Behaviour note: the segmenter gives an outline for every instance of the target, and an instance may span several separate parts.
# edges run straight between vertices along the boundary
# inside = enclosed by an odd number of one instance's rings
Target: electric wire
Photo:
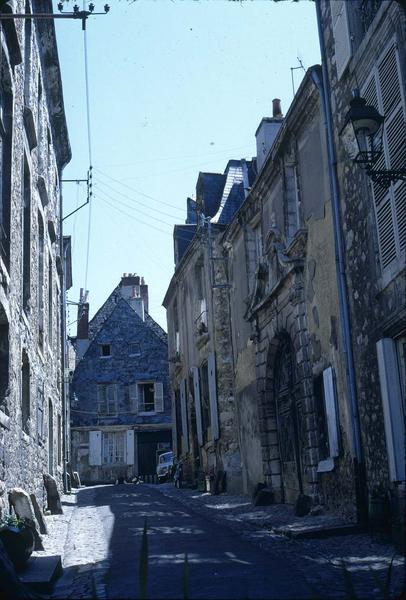
[[[173,232],[166,231],[152,225],[141,220],[137,217],[132,214],[130,214],[118,207],[108,200],[117,201],[103,193],[105,197],[97,196],[100,201],[110,207],[114,210],[122,214],[132,220],[145,226],[167,235],[173,235]],[[183,234],[178,233],[177,239],[189,242],[193,239],[191,237],[182,235]],[[173,228],[175,225],[161,221],[169,227]],[[139,212],[137,208],[137,214]],[[109,200],[105,199],[108,198]]]
[[[107,199],[117,202],[133,211],[136,211],[137,215],[140,214],[152,219],[157,222],[161,223],[167,226],[173,226],[173,224],[158,218],[150,215],[144,212],[138,208],[131,205],[119,199],[113,198],[101,189],[97,187],[97,193],[99,198],[101,193]]]
[[[152,207],[116,189],[112,186],[104,182],[97,178],[95,186],[99,187],[99,185],[106,187],[113,192],[118,195],[129,200],[134,203],[136,203],[150,210],[155,212],[159,212],[159,214],[173,218],[175,218],[174,215],[163,211],[158,208]],[[122,201],[120,201],[124,204],[128,205]],[[135,206],[131,208],[136,208]],[[119,201],[121,200],[116,200]]]
[[[89,179],[89,209],[88,220],[87,243],[85,271],[85,284],[84,289],[87,290],[88,273],[90,249],[91,228],[92,212],[92,179],[91,181],[92,173],[92,156],[91,133],[90,108],[89,80],[88,65],[87,31],[85,27],[83,34],[84,51],[85,83],[86,106],[87,124],[88,151],[89,159],[89,171],[88,175]],[[83,0],[83,10],[85,10],[85,0]]]
[[[128,185],[119,180],[112,177],[98,168],[97,166],[93,169],[105,177],[126,188],[136,193],[149,199],[160,203],[160,204],[174,208],[183,214],[184,214],[184,210],[175,205],[166,202],[158,199],[143,192],[134,188],[134,187]]]

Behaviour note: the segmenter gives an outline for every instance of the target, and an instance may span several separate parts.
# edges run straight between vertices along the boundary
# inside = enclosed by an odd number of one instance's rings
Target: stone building
[[[158,454],[172,448],[172,429],[171,406],[168,377],[167,344],[167,335],[148,313],[148,285],[136,274],[124,274],[120,282],[89,323],[89,306],[83,293],[79,303],[77,336],[74,342],[77,355],[77,363],[73,376],[71,388],[71,450],[73,470],[78,471],[82,482],[90,483],[115,481],[120,476],[130,481],[135,475],[150,476],[155,474]]]
[[[222,243],[227,252],[230,287],[231,323],[235,362],[235,399],[238,416],[245,490],[251,491],[256,483],[264,481],[272,491],[275,500],[294,504],[300,495],[308,496],[312,503],[322,502],[345,510],[348,516],[353,516],[355,503],[350,447],[352,425],[346,402],[346,385],[341,356],[340,319],[336,279],[334,243],[322,100],[320,66],[308,70],[286,116],[282,118],[279,101],[274,99],[273,119],[263,119],[256,133],[258,162],[258,173],[245,202],[224,233]],[[342,490],[344,502],[337,490]]]
[[[223,485],[225,472],[227,490],[241,492],[241,460],[234,406],[233,357],[232,352],[226,268],[222,250],[215,242],[245,198],[247,190],[253,178],[253,164],[245,161],[233,160],[228,163],[224,174],[199,173],[196,189],[196,205],[188,199],[188,217],[185,225],[177,225],[174,232],[175,270],[163,302],[167,310],[170,374],[174,411],[174,446],[176,455],[182,460],[185,479],[191,484],[197,484],[211,488]]]
[[[62,486],[65,452],[64,435],[64,329],[63,312],[64,292],[70,284],[69,252],[63,252],[69,245],[69,239],[63,237],[61,222],[61,174],[71,157],[65,117],[60,72],[53,20],[11,19],[0,21],[0,479],[1,491],[15,487],[23,488],[27,493],[35,494],[40,507],[45,505],[43,474],[50,473],[56,478],[58,486]],[[2,11],[22,13],[51,12],[51,1],[18,0],[12,3],[2,3]]]
[[[406,181],[398,179],[390,182],[374,181],[367,175],[363,165],[353,163],[345,149],[341,133],[353,94],[355,90],[384,116],[383,151],[373,167],[375,171],[385,169],[406,169],[406,105],[405,100],[406,78],[406,22],[404,4],[393,1],[322,2],[318,7],[322,51],[329,85],[328,96],[332,109],[332,133],[337,155],[337,175],[342,224],[346,243],[344,248],[351,320],[351,338],[355,369],[355,398],[359,412],[359,453],[361,485],[367,497],[379,496],[390,490],[393,511],[404,496],[405,479],[406,303],[405,293],[406,205]]]

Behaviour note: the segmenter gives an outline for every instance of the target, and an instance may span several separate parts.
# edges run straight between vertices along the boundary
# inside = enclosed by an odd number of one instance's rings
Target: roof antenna
[[[291,79],[292,83],[293,97],[295,94],[295,90],[293,72],[295,70],[301,69],[305,72],[306,70],[304,66],[303,65],[302,61],[298,56],[297,59],[299,66],[290,68],[291,72]]]

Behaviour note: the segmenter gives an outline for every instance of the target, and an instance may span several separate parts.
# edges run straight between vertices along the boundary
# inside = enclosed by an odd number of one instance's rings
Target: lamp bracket
[[[378,183],[383,189],[387,189],[391,184],[399,180],[406,181],[406,169],[394,170],[374,170],[371,168],[367,168],[366,173],[371,179],[374,183]]]

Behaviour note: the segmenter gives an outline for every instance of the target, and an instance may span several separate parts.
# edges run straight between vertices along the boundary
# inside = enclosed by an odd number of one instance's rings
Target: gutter
[[[332,214],[335,249],[336,270],[338,289],[340,317],[342,325],[342,333],[346,367],[347,388],[349,397],[352,431],[352,449],[355,473],[355,487],[358,522],[363,522],[366,518],[367,506],[365,496],[366,491],[363,452],[362,446],[355,371],[351,333],[350,312],[348,298],[348,289],[346,275],[344,249],[344,240],[341,220],[340,199],[337,171],[337,162],[334,138],[331,104],[331,96],[326,57],[326,49],[322,27],[321,8],[321,0],[316,0],[316,10],[322,69],[322,78],[316,68],[312,72],[312,78],[320,93],[322,102],[325,121],[328,161],[329,177],[332,207]]]

